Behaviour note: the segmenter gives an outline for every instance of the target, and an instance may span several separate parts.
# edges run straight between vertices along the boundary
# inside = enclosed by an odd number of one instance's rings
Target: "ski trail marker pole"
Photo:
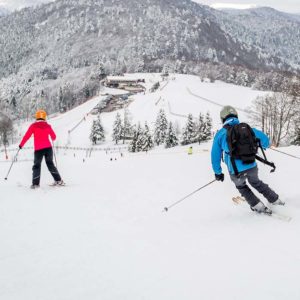
[[[20,150],[20,148],[19,148],[16,154],[13,159],[7,174],[5,178],[6,181],[8,179],[8,175],[9,175],[13,165],[17,158],[18,154]]]
[[[215,182],[217,180],[215,179],[197,189],[191,193],[187,195],[179,200],[175,202],[169,206],[164,208],[163,212],[168,212],[168,210],[181,202],[194,194],[202,189]]]

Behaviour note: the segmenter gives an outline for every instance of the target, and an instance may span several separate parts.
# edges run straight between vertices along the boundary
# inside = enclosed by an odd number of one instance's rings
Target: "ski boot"
[[[58,181],[56,181],[51,185],[54,186],[65,186],[65,182],[62,180]]]
[[[281,206],[285,205],[285,202],[278,198],[275,202],[271,203],[273,205],[281,205]]]
[[[255,206],[251,207],[251,210],[256,212],[258,213],[262,213],[270,215],[272,214],[272,210],[267,207],[260,201],[261,202],[258,202]]]
[[[29,187],[32,189],[36,189],[40,187],[39,185],[33,184]]]

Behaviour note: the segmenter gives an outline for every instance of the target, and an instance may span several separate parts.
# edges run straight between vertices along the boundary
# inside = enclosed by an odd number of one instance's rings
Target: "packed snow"
[[[276,173],[270,173],[270,168],[259,164],[260,177],[274,189],[286,203],[286,207],[275,207],[273,211],[293,217],[289,223],[271,217],[254,214],[245,204],[233,205],[232,198],[238,194],[223,165],[226,181],[213,183],[166,211],[164,209],[215,178],[210,163],[211,142],[193,146],[193,155],[187,155],[188,146],[180,146],[170,149],[158,147],[147,153],[128,154],[122,143],[114,147],[110,135],[116,112],[102,114],[102,121],[107,133],[107,142],[90,151],[74,149],[79,147],[92,148],[88,138],[92,120],[97,117],[89,113],[105,95],[101,95],[69,112],[48,118],[57,134],[55,145],[74,147],[68,150],[59,148],[56,152],[57,166],[67,185],[63,187],[51,187],[52,178],[43,163],[40,189],[30,190],[33,149],[23,149],[19,152],[18,161],[13,166],[6,182],[5,179],[17,146],[10,148],[8,162],[1,151],[0,174],[2,178],[0,205],[0,300],[7,300],[78,300],[99,299],[104,300],[129,299],[165,300],[200,299],[221,300],[244,299],[286,299],[293,300],[300,299],[300,290],[298,280],[300,273],[300,244],[298,239],[300,231],[300,195],[297,189],[299,161],[272,150],[267,151],[267,157],[277,165]],[[202,82],[195,76],[171,75],[171,79],[156,92],[137,95],[128,107],[134,121],[153,123],[159,108],[165,108],[168,118],[183,125],[188,113],[193,113],[196,118],[200,112],[210,111],[213,118],[214,130],[221,126],[218,115],[222,105],[230,104],[240,108],[239,115],[244,121],[247,117],[246,111],[254,98],[262,92],[218,82],[214,83]],[[279,149],[299,157],[299,146]],[[157,74],[144,76],[154,82],[159,78]],[[24,133],[28,124],[20,126],[20,135]]]

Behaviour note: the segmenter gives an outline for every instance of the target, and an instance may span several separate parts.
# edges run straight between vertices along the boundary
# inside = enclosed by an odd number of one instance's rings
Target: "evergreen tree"
[[[104,79],[107,75],[104,65],[101,61],[98,66],[98,73],[97,71],[98,79],[100,80]]]
[[[165,113],[163,109],[161,109],[158,114],[155,125],[154,140],[154,142],[158,145],[163,144],[165,140],[166,137],[168,124]]]
[[[197,123],[196,130],[196,140],[199,144],[203,141],[206,141],[211,138],[212,134],[212,120],[208,111],[204,119],[204,117],[202,113],[199,114],[198,125]]]
[[[141,138],[140,138],[142,131],[140,124],[138,124],[137,128],[135,125],[132,131],[133,133],[133,137],[131,141],[130,142],[128,150],[131,152],[136,152],[141,151]]]
[[[169,123],[168,131],[165,143],[165,147],[168,148],[174,147],[178,145],[178,139],[175,130],[174,130],[172,122]]]
[[[130,119],[130,114],[127,108],[126,110],[125,108],[124,113],[124,117],[122,129],[122,133],[123,145],[125,142],[125,140],[130,138],[130,136],[131,138],[133,133],[132,131],[132,127]]]
[[[131,152],[136,152],[136,146],[138,135],[137,137],[137,132],[136,128],[134,128],[132,134],[133,132],[133,136],[132,139],[129,144],[128,151]]]
[[[142,138],[142,151],[147,151],[153,148],[154,145],[152,137],[147,122],[145,123],[145,127],[143,131]]]
[[[59,107],[59,111],[62,113],[66,111],[67,109],[63,93],[63,91],[62,87],[60,87],[59,92],[58,99]]]
[[[182,139],[181,144],[184,145],[190,144],[195,142],[196,138],[196,134],[195,125],[192,114],[189,114],[188,117],[187,123],[183,131]]]
[[[196,139],[199,144],[204,140],[204,132],[205,126],[204,117],[202,113],[200,112],[197,126],[196,131]]]
[[[83,89],[83,91],[85,99],[87,99],[91,97],[91,93],[88,85],[86,84]]]
[[[136,138],[137,138],[136,143],[136,152],[139,152],[143,150],[144,140],[145,140],[144,136],[144,132],[139,122],[137,129]]]
[[[113,141],[115,141],[117,145],[120,139],[121,141],[122,135],[122,122],[121,117],[119,113],[117,113],[116,118],[114,122],[113,129],[113,135],[112,133]]]
[[[164,78],[168,77],[169,75],[169,67],[166,63],[163,67],[161,76]]]
[[[91,130],[90,139],[95,146],[97,143],[105,140],[105,136],[103,127],[101,122],[100,115],[98,115],[96,120],[93,121],[93,124]]]
[[[205,119],[203,133],[203,140],[205,141],[209,140],[212,136],[212,119],[209,112],[207,112]]]
[[[13,123],[11,119],[4,115],[5,114],[0,113],[0,146],[1,144],[4,146],[8,146],[9,142],[9,138],[11,138],[13,134]]]

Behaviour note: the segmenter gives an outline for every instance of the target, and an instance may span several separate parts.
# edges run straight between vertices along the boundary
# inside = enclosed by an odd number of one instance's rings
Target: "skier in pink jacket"
[[[38,110],[35,115],[37,121],[30,125],[21,142],[19,146],[20,150],[25,145],[29,138],[33,135],[34,137],[34,156],[33,175],[31,188],[38,188],[40,184],[41,163],[44,156],[45,158],[46,164],[50,172],[54,179],[54,185],[64,185],[60,175],[56,167],[53,162],[53,152],[52,145],[49,139],[49,135],[52,141],[56,140],[56,135],[50,125],[46,121],[47,113],[43,110]]]

